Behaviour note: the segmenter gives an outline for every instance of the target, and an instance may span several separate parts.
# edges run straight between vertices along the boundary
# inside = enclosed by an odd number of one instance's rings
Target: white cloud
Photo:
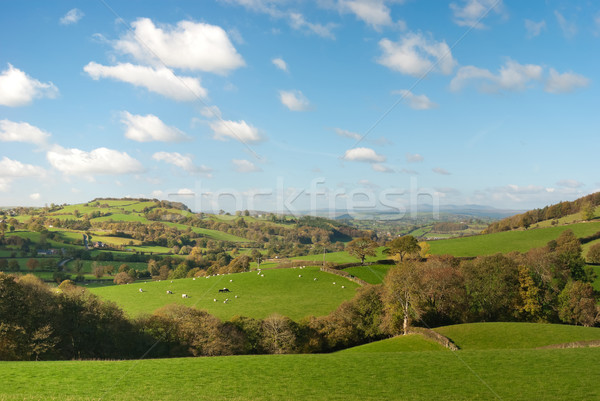
[[[394,171],[393,169],[389,168],[389,167],[379,163],[373,163],[371,166],[374,171],[386,173],[393,173]]]
[[[557,182],[556,185],[563,187],[570,188],[579,188],[585,185],[581,182],[573,179],[564,179]]]
[[[215,118],[219,119],[222,118],[222,114],[220,109],[216,106],[208,106],[203,108],[200,112],[201,115],[208,118]]]
[[[344,0],[340,1],[341,10],[347,10],[353,13],[360,19],[375,29],[378,29],[382,26],[388,26],[393,24],[393,22],[390,14],[391,12],[388,6],[386,5],[384,0]]]
[[[64,16],[60,18],[59,22],[63,25],[68,25],[77,23],[85,14],[80,10],[76,8],[74,8],[67,12]]]
[[[164,194],[165,193],[161,190],[153,190],[151,193],[151,197],[154,198],[160,199],[163,198]]]
[[[235,170],[240,173],[258,172],[262,171],[260,168],[253,163],[247,160],[241,159],[233,159],[232,162],[235,166]]]
[[[129,54],[140,62],[163,65],[171,67],[210,72],[223,74],[245,65],[243,58],[239,55],[229,39],[227,33],[219,26],[189,21],[181,21],[175,26],[165,24],[158,27],[149,18],[139,18],[131,24],[132,29],[114,43],[115,49],[125,54]]]
[[[402,100],[411,108],[415,110],[426,110],[436,108],[439,106],[430,100],[426,95],[416,95],[408,90],[403,89],[401,90],[393,91],[392,94],[398,94],[402,96]]]
[[[191,156],[183,155],[177,152],[166,152],[162,151],[160,152],[154,153],[152,157],[154,160],[161,161],[177,166],[190,173],[199,174],[204,174],[210,177],[211,175],[212,169],[208,167],[203,165],[197,167],[193,162]]]
[[[210,126],[213,131],[213,138],[219,140],[227,140],[227,138],[235,139],[243,143],[258,142],[264,140],[259,133],[258,129],[247,123],[243,120],[239,121],[221,120],[217,120],[210,123]]]
[[[305,111],[310,109],[310,103],[306,97],[299,90],[285,91],[281,90],[279,93],[281,103],[286,106],[289,110],[294,111]]]
[[[545,20],[539,21],[541,22],[537,22],[527,19],[525,19],[525,27],[527,32],[527,36],[528,38],[532,38],[540,35],[542,31],[546,29],[546,24]]]
[[[395,71],[414,76],[419,76],[431,72],[438,71],[446,75],[451,74],[456,62],[453,58],[449,47],[444,41],[438,42],[432,39],[428,39],[423,35],[419,33],[408,33],[402,37],[399,42],[393,42],[386,38],[380,40],[379,45],[383,53],[377,62]]]
[[[315,34],[324,38],[335,39],[335,35],[332,33],[332,29],[337,25],[329,23],[325,25],[312,23],[305,20],[304,16],[301,13],[292,12],[288,14],[290,26],[294,29],[307,31]]]
[[[342,129],[338,128],[334,129],[337,134],[337,135],[348,138],[358,141],[362,139],[362,135],[361,134]]]
[[[10,159],[5,156],[0,161],[0,178],[8,179],[28,177],[40,177],[45,175],[45,171],[43,168],[29,164],[24,164],[19,161]]]
[[[471,27],[477,29],[483,29],[487,27],[483,24],[482,20],[489,16],[491,12],[499,14],[503,13],[503,5],[502,0],[462,0],[462,4],[452,3],[450,4],[450,8],[453,12],[453,20],[457,25]]]
[[[145,116],[139,115],[133,115],[126,111],[121,113],[122,117],[121,122],[127,126],[125,136],[129,139],[140,142],[160,141],[165,142],[178,142],[191,139],[186,134],[175,127],[168,126],[161,121],[157,116],[150,114]]]
[[[0,120],[0,141],[5,142],[22,142],[31,143],[39,145],[44,145],[50,136],[50,134],[40,129],[25,122],[15,122],[5,119]]]
[[[194,191],[188,188],[181,188],[175,193],[178,195],[195,195]]]
[[[24,72],[8,64],[8,68],[0,73],[0,105],[12,107],[23,106],[31,103],[34,99],[46,97],[49,98],[55,98],[59,92],[57,87],[51,82],[43,83],[29,76]]]
[[[51,150],[47,152],[47,159],[53,167],[65,174],[70,175],[87,175],[106,174],[110,175],[121,174],[136,173],[144,171],[144,169],[140,162],[128,155],[127,153],[102,147],[93,150],[89,152],[74,148],[66,149],[59,146],[55,146]]]
[[[133,85],[143,87],[152,92],[154,92],[178,101],[193,101],[207,96],[207,90],[201,86],[199,79],[191,77],[179,76],[175,75],[170,69],[162,67],[155,69],[151,67],[129,64],[131,63],[120,63],[114,66],[105,66],[94,62],[90,62],[84,67],[84,71],[89,74],[92,79],[97,80],[100,78],[110,78],[129,83]]]
[[[283,71],[288,72],[288,67],[286,62],[281,58],[275,58],[271,60],[274,65],[279,69]]]
[[[500,69],[498,73],[494,74],[488,70],[470,66],[461,67],[458,71],[455,77],[451,80],[450,89],[454,91],[460,90],[472,82],[478,84],[479,89],[485,92],[496,92],[500,90],[519,91],[526,89],[531,81],[538,81],[542,78],[543,68],[540,66],[531,64],[523,65],[509,59]]]
[[[343,159],[351,161],[367,162],[372,163],[378,163],[385,162],[386,158],[385,156],[377,154],[373,149],[369,148],[361,147],[346,150]]]
[[[555,10],[554,13],[558,23],[565,37],[570,38],[571,38],[576,35],[577,31],[577,25],[573,22],[568,21],[561,13]]]
[[[406,161],[409,163],[416,163],[424,161],[424,157],[422,155],[418,154],[416,154],[406,153],[405,158],[406,156]]]
[[[41,197],[40,193],[33,193],[29,195],[29,198],[33,200],[39,200]]]
[[[451,175],[451,173],[444,169],[439,167],[436,167],[432,169],[433,172],[437,174],[444,175]]]
[[[585,87],[589,85],[589,79],[581,75],[570,72],[559,74],[555,69],[550,69],[548,78],[545,87],[545,91],[551,93],[562,93],[571,92],[575,89]]]

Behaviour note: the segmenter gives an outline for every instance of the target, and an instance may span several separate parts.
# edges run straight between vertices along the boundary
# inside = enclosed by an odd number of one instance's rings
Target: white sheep
[[[260,277],[264,277],[264,274],[261,274]]]
[[[346,287],[342,285],[341,288],[344,289]]]
[[[337,282],[333,282],[333,285],[337,284],[335,283]]]
[[[236,300],[238,297],[238,295],[235,295]]]
[[[182,298],[189,298],[187,294],[182,294]]]
[[[213,299],[214,302],[217,302],[217,299]]]
[[[139,292],[143,292],[143,289],[141,288],[139,288]]]
[[[317,281],[317,280],[316,276],[313,280],[316,281]]]
[[[193,280],[194,281],[197,279],[194,277]]]
[[[300,278],[303,276],[301,275],[297,276]]]
[[[167,289],[166,294],[172,294],[172,291],[168,290]]]
[[[228,281],[233,282],[233,280],[231,279]]]

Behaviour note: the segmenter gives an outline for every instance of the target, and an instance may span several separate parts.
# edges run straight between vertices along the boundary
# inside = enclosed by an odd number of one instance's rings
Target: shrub
[[[587,254],[587,260],[592,263],[600,263],[600,243],[598,243],[591,246]]]

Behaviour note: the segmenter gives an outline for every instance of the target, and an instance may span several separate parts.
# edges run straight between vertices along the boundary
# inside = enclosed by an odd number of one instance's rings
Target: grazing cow
[[[172,291],[168,290],[167,289],[166,294],[173,294]]]
[[[186,294],[182,294],[182,298],[188,298],[190,297]]]
[[[143,289],[141,288],[139,288],[139,292],[143,292]]]
[[[227,293],[231,291],[227,288],[222,288],[224,289],[219,289],[219,293]]]

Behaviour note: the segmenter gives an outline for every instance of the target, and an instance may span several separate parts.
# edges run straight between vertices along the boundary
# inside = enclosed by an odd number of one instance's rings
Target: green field
[[[0,363],[0,400],[157,400],[174,401],[197,400],[217,401],[222,400],[338,400],[499,400],[590,400],[600,398],[600,348],[588,349],[538,350],[497,350],[442,352],[344,352],[320,355],[241,356],[128,361],[4,362]]]
[[[192,279],[169,280],[158,282],[148,281],[125,285],[95,288],[89,290],[104,298],[115,302],[123,309],[132,316],[149,313],[169,303],[176,303],[204,309],[222,319],[228,319],[236,315],[240,315],[258,318],[264,318],[276,312],[296,320],[312,315],[318,316],[325,315],[336,308],[343,301],[352,298],[358,285],[344,278],[319,271],[317,267],[308,267],[304,269],[287,269],[263,270],[264,277],[254,272],[241,273]],[[226,286],[232,293],[219,294],[218,290]],[[191,297],[186,299],[180,297],[185,293]],[[222,303],[226,298],[230,299],[229,304]],[[166,294],[167,290],[173,291],[172,295]],[[139,288],[145,290],[141,294]]]
[[[401,352],[441,351],[445,351],[450,352],[450,350],[432,340],[427,339],[419,334],[410,334],[408,335],[402,335],[387,339],[347,349],[339,352],[342,353],[378,353]]]
[[[600,340],[600,328],[554,324],[517,323],[491,322],[489,323],[475,323],[449,326],[433,329],[437,332],[449,338],[463,350],[515,349],[533,348],[556,344],[579,341]]]
[[[357,277],[371,284],[377,284],[382,283],[385,276],[389,270],[394,265],[368,265],[366,266],[355,266],[344,269],[344,271]]]
[[[341,264],[350,263],[359,263],[360,259],[350,255],[345,251],[340,251],[338,252],[333,252],[322,254],[318,254],[295,257],[289,258],[292,260],[299,260],[316,261],[318,262],[323,260]],[[389,258],[383,254],[384,247],[379,247],[376,251],[376,257],[370,257],[370,256],[365,259],[366,262],[375,262],[375,261]]]
[[[600,230],[600,222],[594,222],[592,223],[580,223],[567,226],[559,226],[521,231],[510,231],[476,236],[435,241],[429,241],[430,247],[430,253],[435,255],[448,254],[461,257],[474,257],[480,255],[491,255],[499,252],[506,253],[513,251],[525,252],[533,248],[542,247],[546,245],[549,241],[555,239],[565,230],[571,229],[578,238],[586,237],[594,234]]]
[[[249,242],[250,240],[237,236],[220,231],[196,227],[191,227],[192,231],[203,235],[209,238],[217,240],[235,242]],[[187,230],[190,226],[174,223],[163,222],[166,226],[173,227],[183,231]]]

